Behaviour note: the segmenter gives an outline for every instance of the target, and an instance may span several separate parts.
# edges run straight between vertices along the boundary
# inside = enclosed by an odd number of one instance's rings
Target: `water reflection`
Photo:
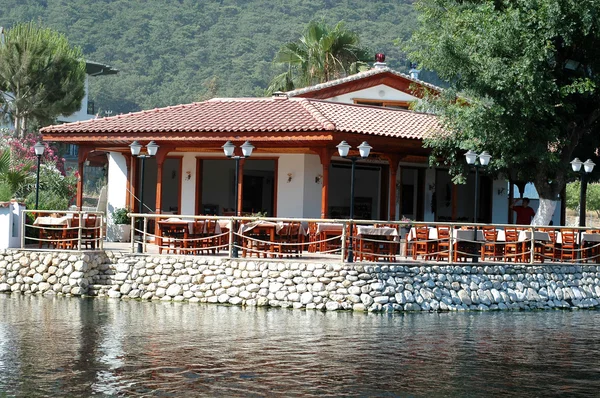
[[[600,345],[594,337],[600,323],[600,313],[593,311],[565,311],[481,313],[407,314],[386,315],[257,309],[196,304],[0,295],[0,391],[19,396],[148,396],[298,396],[487,395],[491,393],[518,396],[554,393],[591,394],[597,391],[600,372],[597,358]]]

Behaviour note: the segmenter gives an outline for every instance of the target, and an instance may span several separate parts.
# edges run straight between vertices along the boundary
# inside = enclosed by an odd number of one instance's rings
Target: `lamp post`
[[[339,154],[341,157],[350,159],[352,164],[351,168],[350,207],[350,220],[354,219],[354,191],[355,169],[355,164],[359,157],[348,157],[348,152],[351,147],[346,141],[342,141],[337,146]],[[360,158],[364,159],[368,157],[370,152],[372,148],[365,140],[358,147]],[[352,237],[353,233],[353,229],[351,226],[349,233],[348,258],[348,262],[351,263],[353,262],[353,241]]]
[[[142,145],[136,141],[135,141],[129,145],[132,155],[138,157],[141,161],[141,175],[140,184],[139,207],[139,212],[144,214],[144,201],[143,203],[144,189],[145,165],[146,159],[156,155],[159,147],[153,140],[149,142],[146,147],[146,153],[140,153]],[[143,236],[138,243],[137,250],[138,254],[143,252],[142,240]],[[143,227],[143,222],[140,218],[140,232]]]
[[[474,151],[470,150],[465,154],[466,160],[468,165],[475,167],[475,189],[474,212],[474,223],[477,224],[479,201],[479,168],[483,166],[484,167],[488,165],[491,157],[487,151],[483,151],[479,156]],[[477,242],[477,237],[478,229],[476,224],[474,230],[474,241]],[[478,262],[478,258],[476,250],[472,260],[474,263]]]
[[[35,206],[35,210],[38,210],[39,200],[39,190],[40,174],[41,158],[44,153],[45,149],[45,145],[38,141],[34,146],[35,155],[37,156],[37,160],[36,183],[36,189]]]
[[[585,162],[581,162],[577,157],[574,160],[570,162],[574,172],[581,172],[580,179],[580,190],[579,213],[579,226],[584,228],[586,221],[586,202],[587,180],[587,175],[591,173],[594,169],[595,163],[589,159]],[[580,167],[583,165],[583,169]]]
[[[235,212],[235,216],[238,216],[238,195],[239,167],[240,159],[244,159],[251,156],[252,152],[255,147],[248,141],[241,145],[242,156],[234,156],[235,146],[231,141],[227,141],[222,147],[225,155],[229,158],[233,158],[235,160],[234,187],[234,194],[235,202],[234,206]],[[233,238],[232,257],[237,259],[238,255],[237,240],[237,236],[234,232]],[[238,222],[234,221],[233,230],[236,231],[237,223]]]

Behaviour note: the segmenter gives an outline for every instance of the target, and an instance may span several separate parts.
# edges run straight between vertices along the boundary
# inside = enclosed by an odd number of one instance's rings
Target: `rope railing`
[[[135,253],[138,243],[146,254],[150,249],[162,252],[188,255],[217,254],[233,257],[236,248],[240,255],[278,258],[311,255],[339,255],[342,261],[346,261],[351,246],[356,261],[395,261],[402,257],[430,261],[441,261],[449,263],[472,260],[476,257],[482,261],[531,264],[548,261],[600,263],[600,233],[581,227],[520,226],[508,224],[484,224],[437,222],[414,222],[334,219],[233,217],[131,213],[131,251]],[[56,219],[65,218],[60,225],[45,225],[35,220],[56,215],[54,211],[24,211],[30,217],[23,217],[22,232],[22,248],[27,243],[51,249],[74,250],[87,248],[98,249],[103,248],[104,234],[104,221],[100,212],[60,211]],[[253,223],[262,227],[266,225],[273,229],[269,234],[253,233]],[[91,227],[84,222],[89,214],[96,214],[99,222]],[[288,224],[302,225],[297,234],[289,235]],[[169,234],[162,226],[171,223],[180,224]],[[482,233],[484,229],[497,231],[496,240]],[[517,230],[518,237],[508,237],[508,229]],[[427,227],[427,238],[417,231],[420,227]],[[193,230],[209,224],[213,226],[206,231]],[[560,241],[563,235],[570,238],[570,243]],[[437,234],[445,228],[446,235]],[[318,230],[326,225],[328,229]]]

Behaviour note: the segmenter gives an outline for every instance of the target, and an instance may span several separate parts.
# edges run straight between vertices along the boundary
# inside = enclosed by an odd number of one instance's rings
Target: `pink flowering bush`
[[[13,160],[12,167],[16,170],[21,170],[31,164],[37,165],[37,157],[34,150],[34,145],[39,141],[45,145],[45,150],[40,161],[45,164],[54,164],[56,168],[60,171],[63,176],[66,175],[64,165],[65,159],[59,156],[55,147],[51,146],[46,142],[42,141],[40,136],[35,134],[29,134],[24,138],[20,139],[13,136],[10,132],[10,130],[4,129],[0,141],[0,150],[9,149]]]

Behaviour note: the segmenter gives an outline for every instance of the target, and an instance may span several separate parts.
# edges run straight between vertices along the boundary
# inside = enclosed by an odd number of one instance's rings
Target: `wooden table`
[[[399,239],[398,229],[391,227],[381,227],[357,225],[358,256],[360,260],[364,259],[376,261],[381,257],[389,261],[395,261]]]
[[[157,221],[159,232],[157,239],[159,248],[159,254],[162,254],[163,248],[168,254],[171,250],[176,253],[186,252],[188,248],[188,241],[190,229],[190,223],[191,222],[179,219],[169,219],[165,220],[161,220]],[[164,247],[163,244],[167,244],[169,246]]]
[[[242,256],[245,257],[247,252],[251,255],[255,252],[259,257],[262,252],[264,257],[268,256],[273,257],[277,254],[282,255],[281,243],[287,243],[276,239],[278,235],[290,224],[285,222],[256,221],[241,225],[239,229],[239,234],[249,237],[242,245]],[[300,222],[299,224],[298,235],[303,236],[308,234]],[[302,241],[297,243],[301,245]]]
[[[344,224],[342,223],[317,223],[316,235],[320,252],[327,252],[341,248],[341,236],[343,232]],[[340,237],[337,239],[333,238]]]
[[[65,216],[61,217],[56,217],[42,216],[35,219],[33,225],[39,227],[39,248],[41,248],[45,242],[49,247],[58,248],[63,248],[67,238],[67,228],[69,228],[71,223],[71,218]]]

